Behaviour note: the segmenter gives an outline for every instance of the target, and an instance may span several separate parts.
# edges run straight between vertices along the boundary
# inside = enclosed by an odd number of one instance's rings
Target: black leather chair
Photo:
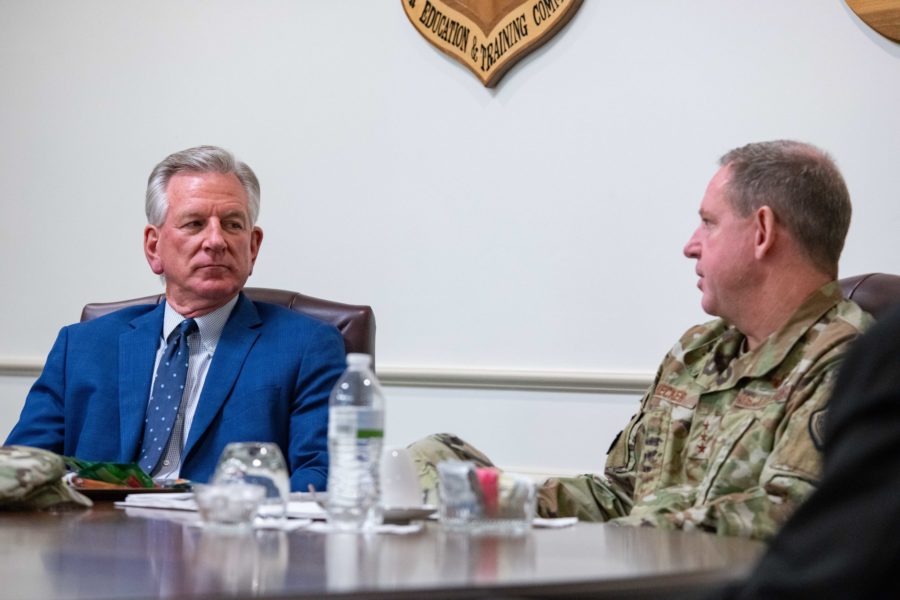
[[[242,290],[251,300],[265,302],[282,306],[303,314],[335,325],[343,336],[346,352],[360,352],[372,355],[374,366],[376,325],[373,311],[370,306],[345,304],[317,298],[286,290],[250,287]],[[164,293],[132,299],[105,303],[91,303],[84,306],[81,316],[81,321],[87,321],[128,306],[144,304],[160,304],[164,299]]]
[[[868,273],[844,278],[839,281],[845,297],[854,301],[877,319],[884,315],[890,308],[900,302],[900,275],[881,273]]]

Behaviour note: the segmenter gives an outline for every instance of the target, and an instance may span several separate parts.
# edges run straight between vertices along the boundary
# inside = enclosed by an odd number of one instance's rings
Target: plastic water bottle
[[[369,354],[351,353],[347,355],[347,368],[336,384],[330,396],[328,437],[329,453],[329,471],[327,489],[327,509],[329,522],[339,530],[360,531],[381,523],[380,502],[379,463],[382,449],[384,425],[384,398],[378,381],[370,367],[372,360]]]

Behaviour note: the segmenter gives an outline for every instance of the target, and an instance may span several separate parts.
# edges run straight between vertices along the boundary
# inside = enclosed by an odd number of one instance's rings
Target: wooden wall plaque
[[[847,0],[847,4],[854,13],[869,26],[882,35],[896,42],[900,42],[900,0]]]
[[[462,64],[478,77],[486,87],[493,87],[513,65],[555,35],[573,16],[583,0],[401,0],[405,12],[411,23],[427,41]]]

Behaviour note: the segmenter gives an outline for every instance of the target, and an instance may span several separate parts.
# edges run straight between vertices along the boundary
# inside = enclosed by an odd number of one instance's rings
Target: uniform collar
[[[706,379],[705,383],[708,389],[724,389],[735,386],[742,377],[758,378],[765,375],[783,362],[789,353],[796,345],[824,315],[844,299],[837,281],[832,281],[810,294],[780,329],[774,332],[758,347],[752,351],[740,352],[745,343],[745,336],[733,326],[727,327],[716,344],[712,356],[703,366],[701,378]]]

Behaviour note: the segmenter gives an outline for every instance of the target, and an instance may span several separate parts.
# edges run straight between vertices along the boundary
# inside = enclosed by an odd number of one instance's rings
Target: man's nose
[[[700,245],[698,237],[699,227],[692,235],[684,247],[683,252],[687,258],[696,259],[700,258]]]
[[[214,251],[222,251],[226,246],[225,240],[222,229],[221,224],[214,220],[211,220],[208,225],[204,241],[204,247],[209,250]]]

